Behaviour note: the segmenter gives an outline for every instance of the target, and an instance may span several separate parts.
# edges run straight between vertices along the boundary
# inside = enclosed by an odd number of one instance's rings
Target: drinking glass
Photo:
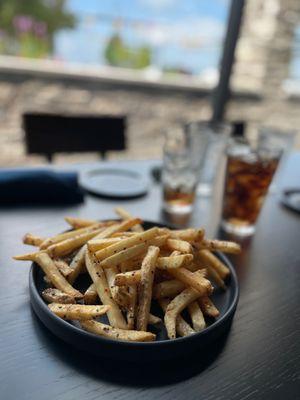
[[[229,139],[232,130],[231,125],[224,123],[214,123],[206,121],[198,121],[196,122],[192,122],[186,125],[186,130],[187,134],[190,138],[192,151],[191,151],[194,164],[198,171],[198,181],[197,192],[201,195],[207,196],[211,195],[213,186],[217,175],[219,172],[224,170],[225,158],[225,149]]]
[[[242,139],[232,139],[227,151],[227,162],[223,201],[222,226],[228,232],[241,235],[249,235],[254,233],[255,229],[255,224],[274,174],[278,166],[279,161],[282,154],[282,150],[276,146],[266,145],[262,145],[259,141],[255,148],[251,147],[249,143]]]
[[[182,126],[176,126],[169,128],[165,135],[165,142],[163,156],[162,183],[163,185],[163,209],[169,213],[182,214],[186,214],[191,212],[194,204],[196,187],[198,182],[198,170],[192,155],[192,143],[190,135],[188,135]]]
[[[280,162],[269,189],[269,192],[273,193],[277,193],[277,183],[281,176],[281,172],[283,171],[288,155],[292,148],[295,142],[297,132],[292,130],[286,131],[281,130],[270,126],[263,126],[258,129],[258,140],[257,138],[259,148],[270,148],[277,149],[278,152],[281,152]]]

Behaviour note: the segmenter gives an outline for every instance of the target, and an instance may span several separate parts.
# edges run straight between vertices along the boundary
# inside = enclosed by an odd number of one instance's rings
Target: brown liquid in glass
[[[229,155],[228,157],[224,192],[223,219],[228,222],[237,226],[245,226],[254,224],[258,216],[269,186],[278,165],[279,158],[265,159],[261,159],[257,157],[255,160],[247,160],[242,157]]]

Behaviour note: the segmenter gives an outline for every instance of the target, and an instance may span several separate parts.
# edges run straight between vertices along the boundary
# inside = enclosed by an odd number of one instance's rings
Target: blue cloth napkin
[[[43,204],[52,205],[63,204],[74,204],[83,202],[83,193],[78,184],[78,180],[77,173],[73,172],[56,172],[44,169],[13,169],[11,170],[8,169],[0,171],[0,204],[10,205],[11,204],[17,205],[28,204]]]

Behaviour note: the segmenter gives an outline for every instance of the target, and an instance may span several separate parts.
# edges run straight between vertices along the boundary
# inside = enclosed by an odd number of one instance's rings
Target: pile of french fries
[[[219,312],[210,297],[215,287],[226,290],[225,282],[230,273],[228,267],[213,254],[214,250],[230,253],[239,253],[240,247],[237,243],[205,239],[204,229],[194,229],[174,230],[156,227],[146,230],[142,229],[142,219],[133,217],[123,209],[119,208],[115,211],[122,220],[101,222],[69,217],[64,218],[73,229],[46,239],[27,233],[23,239],[23,243],[39,247],[36,252],[13,257],[17,260],[30,260],[39,265],[44,272],[44,279],[47,287],[41,294],[53,313],[66,320],[78,321],[83,329],[95,334],[117,340],[136,341],[153,341],[156,337],[149,326],[156,326],[164,323],[169,339],[174,339],[179,336],[186,336],[202,330],[206,327],[206,318],[218,318]],[[81,274],[89,274],[91,283],[84,293],[75,288]],[[164,316],[163,320],[150,312],[153,301],[161,307]],[[107,315],[109,325],[98,321],[103,314]]]

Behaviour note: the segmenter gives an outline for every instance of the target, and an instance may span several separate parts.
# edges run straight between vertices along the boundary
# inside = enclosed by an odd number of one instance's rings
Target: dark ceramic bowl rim
[[[143,348],[145,347],[150,348],[156,348],[160,346],[167,347],[165,346],[171,347],[180,343],[197,341],[202,337],[207,336],[223,324],[232,317],[236,309],[239,297],[239,286],[237,276],[234,268],[232,264],[225,255],[219,252],[215,252],[218,256],[228,267],[231,273],[229,286],[230,284],[232,286],[234,294],[229,307],[223,315],[202,331],[193,334],[188,336],[171,339],[167,339],[150,342],[135,342],[120,340],[115,340],[93,334],[75,326],[55,315],[48,307],[40,295],[36,286],[35,281],[36,275],[39,267],[34,263],[32,263],[29,276],[29,286],[31,302],[36,304],[55,324],[67,331],[81,334],[84,341],[84,337],[89,337],[94,339],[98,339],[99,343],[114,345],[129,348],[127,346]],[[167,226],[160,223],[145,220],[145,224],[150,224],[167,227]]]

